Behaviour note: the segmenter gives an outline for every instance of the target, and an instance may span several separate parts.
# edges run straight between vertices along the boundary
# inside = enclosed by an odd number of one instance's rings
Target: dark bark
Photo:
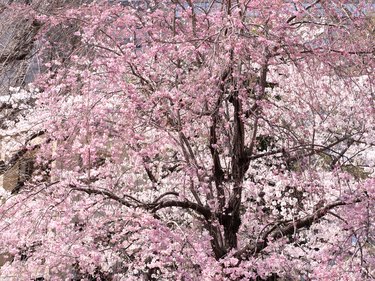
[[[257,243],[251,243],[246,246],[235,253],[234,256],[240,260],[245,260],[250,257],[257,254],[267,247],[268,243],[267,240],[276,240],[286,236],[290,235],[303,228],[308,228],[315,222],[319,221],[323,217],[331,210],[339,206],[343,206],[359,202],[362,200],[358,199],[356,201],[352,202],[337,201],[318,209],[312,214],[300,219],[293,222],[289,222],[282,224],[276,224],[261,236]]]

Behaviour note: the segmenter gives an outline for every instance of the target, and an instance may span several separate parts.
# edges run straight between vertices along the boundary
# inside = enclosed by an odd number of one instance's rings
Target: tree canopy
[[[11,88],[21,96],[31,97],[33,102],[23,102],[26,112],[1,131],[5,148],[16,152],[4,166],[8,170],[27,153],[34,155],[33,172],[13,194],[4,194],[4,202],[0,207],[0,247],[11,258],[0,270],[1,277],[41,280],[231,280],[369,280],[375,279],[374,178],[375,155],[374,146],[374,7],[372,1],[333,0],[329,1],[245,0],[148,0],[144,1],[96,1],[84,4],[66,4],[51,11],[27,5],[11,4],[13,15],[32,21],[38,28],[34,39],[40,47],[35,55],[42,63],[40,74],[28,87]],[[23,131],[22,142],[15,144],[11,135]]]

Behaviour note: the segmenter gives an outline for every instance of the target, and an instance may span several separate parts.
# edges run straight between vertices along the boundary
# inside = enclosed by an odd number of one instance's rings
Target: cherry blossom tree
[[[49,13],[28,7],[28,16],[41,26],[37,39],[43,50],[39,53],[45,69],[29,91],[36,104],[25,118],[32,136],[43,136],[41,143],[33,144],[26,139],[22,148],[36,153],[37,168],[28,182],[12,195],[7,194],[1,209],[1,247],[11,260],[0,269],[1,278],[48,280],[369,280],[375,279],[374,178],[374,26],[372,1],[333,0],[329,1],[186,0],[130,1],[96,1],[90,4],[68,5]],[[63,31],[65,40],[57,40],[56,30]],[[19,5],[13,9],[25,9]]]

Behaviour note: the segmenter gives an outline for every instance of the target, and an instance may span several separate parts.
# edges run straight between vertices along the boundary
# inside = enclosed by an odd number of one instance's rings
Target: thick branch
[[[125,195],[121,197],[107,190],[104,190],[89,188],[78,187],[74,185],[70,185],[72,190],[84,192],[90,195],[101,195],[113,200],[127,207],[142,208],[146,210],[151,210],[155,212],[161,209],[171,207],[179,207],[185,209],[190,209],[195,211],[199,214],[203,216],[207,221],[212,217],[212,213],[209,209],[198,204],[193,202],[187,201],[180,201],[174,200],[158,202],[164,197],[168,195],[178,196],[178,193],[174,192],[169,192],[165,193],[157,198],[154,202],[150,203],[145,203],[129,195]],[[123,198],[128,198],[136,203],[131,203]]]
[[[235,253],[234,256],[240,260],[244,260],[253,255],[258,253],[267,247],[268,243],[267,240],[276,240],[288,235],[295,233],[295,232],[300,229],[309,227],[327,214],[332,209],[339,206],[342,206],[360,202],[359,199],[352,202],[337,201],[317,210],[311,215],[305,217],[293,222],[291,222],[281,227],[274,227],[264,234],[262,236],[259,240],[254,243],[249,244]]]
[[[119,203],[125,206],[130,207],[135,207],[135,206],[124,199],[106,190],[100,190],[89,188],[82,188],[71,185],[69,186],[73,189],[72,190],[84,192],[90,195],[102,195],[108,197],[108,198],[118,202]],[[136,201],[140,202],[137,200],[136,200]]]
[[[187,201],[178,201],[173,200],[169,201],[164,201],[160,203],[159,203],[153,208],[153,212],[164,208],[171,207],[179,207],[185,209],[190,209],[195,211],[199,214],[201,215],[207,220],[211,219],[212,215],[211,211],[207,208],[193,202]]]
[[[221,165],[219,153],[216,146],[217,144],[217,135],[216,130],[218,119],[218,110],[215,110],[212,115],[212,124],[210,128],[210,150],[213,162],[213,172],[219,205],[221,211],[225,204],[225,195],[224,190],[222,185],[224,177],[224,173]],[[220,96],[217,101],[216,108],[218,109],[222,102],[222,97],[225,91],[224,84],[229,72],[224,72],[221,78],[220,92]]]

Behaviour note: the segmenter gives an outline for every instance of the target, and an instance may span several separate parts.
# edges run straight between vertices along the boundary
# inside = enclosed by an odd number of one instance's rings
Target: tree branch
[[[72,189],[72,190],[85,192],[86,193],[90,195],[94,194],[95,195],[102,195],[106,196],[111,199],[125,206],[130,207],[135,207],[135,206],[124,199],[106,190],[100,190],[89,188],[85,188],[77,187],[73,185],[69,185]],[[138,202],[140,201],[134,198],[130,198]]]
[[[150,203],[145,203],[129,195],[123,195],[127,198],[137,203],[138,204],[133,204],[121,197],[116,195],[108,190],[102,190],[90,188],[86,188],[78,187],[72,184],[68,186],[73,190],[84,192],[90,195],[102,195],[119,203],[125,206],[130,207],[137,208],[141,208],[155,212],[161,209],[171,207],[178,207],[186,209],[190,209],[195,211],[199,214],[203,216],[207,221],[212,217],[212,213],[208,208],[192,202],[188,201],[180,201],[174,200],[157,202],[167,195],[171,195],[178,196],[178,193],[174,192],[167,192],[158,197],[154,202]]]
[[[207,220],[211,219],[212,215],[212,213],[208,208],[195,203],[190,201],[176,201],[173,200],[169,201],[165,201],[157,204],[152,210],[155,212],[161,209],[169,207],[178,207],[186,209],[190,209],[195,211],[201,215]]]
[[[276,240],[288,235],[292,234],[297,230],[304,228],[309,227],[324,216],[329,213],[329,211],[335,208],[335,207],[348,205],[360,202],[360,199],[355,199],[357,200],[351,202],[337,201],[320,208],[312,214],[293,222],[289,222],[289,223],[282,227],[273,227],[267,232],[258,240],[254,243],[250,243],[235,253],[234,256],[240,260],[244,260],[248,258],[252,255],[256,254],[260,252],[268,246],[268,240]]]

